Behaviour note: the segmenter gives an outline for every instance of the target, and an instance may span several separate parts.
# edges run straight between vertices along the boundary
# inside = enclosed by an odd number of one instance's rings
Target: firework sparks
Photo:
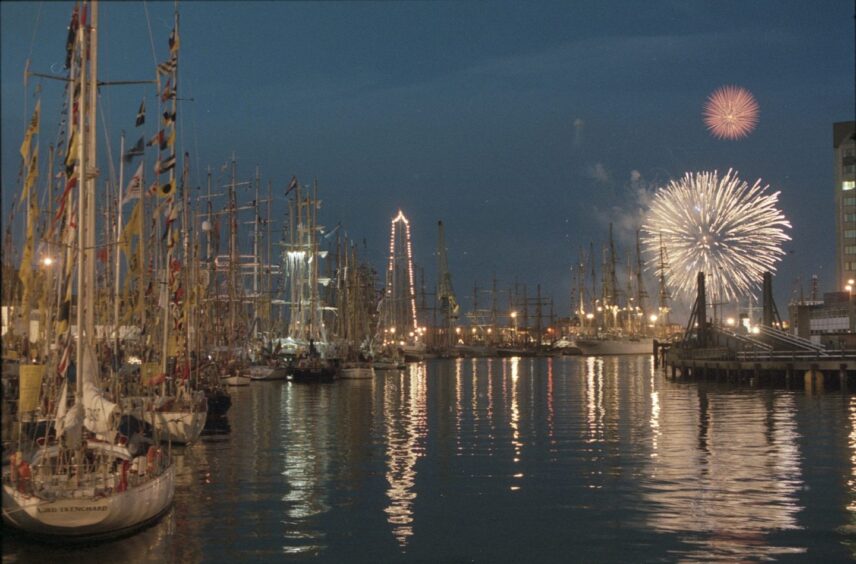
[[[686,173],[682,179],[671,182],[654,195],[643,225],[643,243],[651,265],[658,262],[661,239],[669,258],[670,266],[666,274],[673,296],[689,297],[694,291],[697,272],[704,272],[709,290],[714,299],[734,300],[753,292],[765,271],[775,271],[775,265],[785,253],[780,245],[791,238],[784,231],[792,226],[777,207],[779,192],[767,193],[768,186],[762,187],[759,180],[751,186],[730,170],[721,179],[716,172]]]
[[[748,135],[756,126],[758,122],[759,106],[750,92],[746,89],[734,86],[724,86],[713,92],[709,97],[705,106],[703,114],[705,123],[710,132],[716,137],[722,139],[739,139]]]

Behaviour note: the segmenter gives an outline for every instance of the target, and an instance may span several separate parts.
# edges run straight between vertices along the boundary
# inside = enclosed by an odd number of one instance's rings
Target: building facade
[[[836,223],[836,290],[841,291],[848,285],[850,280],[856,280],[856,121],[833,123],[833,133]]]

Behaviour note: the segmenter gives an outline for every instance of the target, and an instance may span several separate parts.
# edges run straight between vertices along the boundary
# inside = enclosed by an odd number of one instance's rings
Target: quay
[[[763,322],[751,330],[726,326],[711,322],[706,315],[704,274],[698,273],[698,294],[685,332],[681,340],[673,342],[653,342],[654,367],[663,367],[668,378],[714,379],[737,383],[770,384],[790,384],[803,379],[812,385],[822,385],[837,380],[842,389],[856,385],[856,350],[831,350],[809,340],[801,338],[781,330],[781,322],[772,299],[771,277],[766,274],[763,283]]]

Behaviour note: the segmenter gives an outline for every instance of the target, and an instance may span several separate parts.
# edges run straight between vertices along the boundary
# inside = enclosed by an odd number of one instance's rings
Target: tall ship
[[[333,380],[337,372],[338,354],[328,340],[327,329],[323,312],[330,309],[324,304],[321,288],[330,285],[330,277],[321,277],[320,262],[327,257],[327,250],[320,250],[318,215],[320,204],[317,195],[317,182],[308,190],[304,191],[294,177],[286,193],[294,191],[294,199],[289,201],[289,236],[284,251],[284,270],[287,286],[287,302],[289,313],[288,337],[295,343],[296,359],[291,370],[291,378],[296,381],[312,382]]]
[[[609,225],[609,245],[603,252],[601,295],[593,300],[591,312],[584,311],[586,302],[584,285],[585,273],[584,261],[581,261],[578,279],[580,291],[577,314],[582,326],[582,331],[573,344],[582,354],[591,356],[653,354],[653,324],[656,320],[656,315],[652,320],[646,309],[647,294],[642,278],[642,265],[638,231],[636,239],[636,256],[635,267],[628,258],[626,292],[621,292],[618,286],[612,224]],[[596,277],[593,262],[594,253],[590,252],[592,284],[594,289]],[[620,304],[620,293],[624,293],[624,303]],[[661,267],[661,277],[664,271]]]

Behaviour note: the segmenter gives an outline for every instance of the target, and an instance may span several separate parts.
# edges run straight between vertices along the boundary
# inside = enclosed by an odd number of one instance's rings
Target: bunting
[[[169,44],[170,52],[175,54],[179,48],[180,43],[178,33],[177,27],[174,27],[170,35],[169,40]]]
[[[34,111],[24,135],[24,139],[20,148],[20,153],[24,162],[28,161],[31,145],[32,138],[37,132],[40,126],[40,98],[36,103]]]
[[[296,177],[297,176],[292,176],[292,177],[289,183],[285,192],[284,196],[286,196],[294,189],[298,186],[298,181]]]
[[[156,174],[160,174],[172,170],[175,166],[176,162],[176,158],[174,154],[161,161],[156,162],[154,166],[154,170]]]
[[[139,200],[134,207],[126,225],[123,230],[121,239],[120,246],[126,257],[130,258],[131,254],[130,249],[131,237],[140,237],[142,232],[142,215],[141,211],[142,205],[142,200]]]
[[[164,88],[161,94],[161,101],[164,102],[175,97],[176,95],[176,89],[172,85],[171,79],[168,79]]]
[[[158,185],[157,190],[157,195],[164,198],[170,196],[173,192],[176,180],[172,179],[164,184]]]
[[[137,170],[129,182],[126,188],[121,204],[123,205],[133,199],[140,198],[142,194],[143,170],[143,161],[139,165]]]
[[[131,163],[134,157],[145,155],[144,154],[144,138],[145,137],[141,136],[132,148],[127,151],[123,156],[123,161],[126,163]]]
[[[163,130],[161,130],[151,138],[146,144],[148,146],[152,146],[156,144],[161,145],[164,143],[164,134]]]
[[[170,60],[160,64],[157,66],[157,70],[158,74],[168,75],[173,73],[177,67],[177,58],[174,53]]]
[[[27,198],[32,187],[39,175],[38,168],[38,145],[33,151],[33,152],[27,167],[26,176],[24,182],[24,186],[21,197],[21,202],[22,204]]]
[[[77,159],[78,145],[77,133],[76,129],[72,129],[67,155],[65,160],[66,172],[66,176],[70,178],[74,173],[74,165]]]
[[[145,123],[145,98],[143,98],[140,105],[136,118],[135,127],[139,127]]]
[[[75,40],[78,28],[78,8],[76,5],[73,9],[70,23],[68,29],[68,33],[66,47],[65,69],[69,69],[71,65],[71,60],[74,48]]]

